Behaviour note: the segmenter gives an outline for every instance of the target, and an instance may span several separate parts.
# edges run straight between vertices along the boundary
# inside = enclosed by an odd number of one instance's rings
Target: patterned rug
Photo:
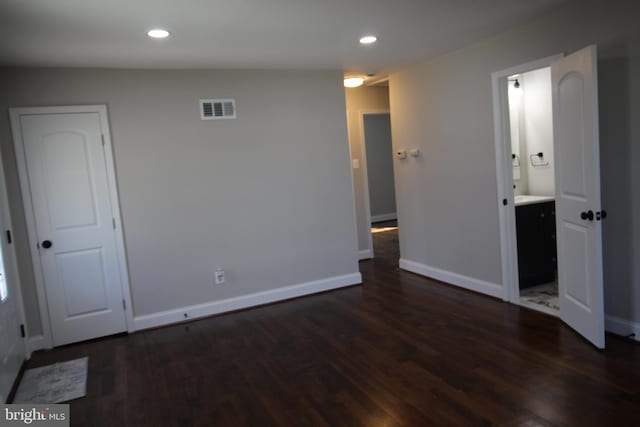
[[[559,310],[558,284],[554,282],[523,289],[520,290],[520,298],[525,301],[531,303],[545,306],[555,310]]]
[[[57,403],[64,402],[82,397],[86,395],[86,386],[88,363],[88,357],[85,357],[65,362],[27,370],[24,373],[15,396],[13,403]]]

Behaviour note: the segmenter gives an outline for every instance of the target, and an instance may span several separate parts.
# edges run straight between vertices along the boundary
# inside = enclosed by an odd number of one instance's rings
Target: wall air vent
[[[202,120],[232,119],[236,119],[236,114],[235,99],[206,99],[200,100],[200,111]]]

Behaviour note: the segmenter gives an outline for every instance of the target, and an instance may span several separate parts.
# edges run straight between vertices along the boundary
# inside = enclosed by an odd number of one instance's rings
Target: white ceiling
[[[99,0],[0,0],[0,65],[141,68],[247,68],[342,69],[361,72],[390,70],[463,46],[472,41],[507,29],[548,11],[566,0]],[[163,26],[173,35],[167,40],[152,40],[146,36],[147,29]],[[358,41],[361,35],[377,34],[379,41],[371,46],[361,46]]]

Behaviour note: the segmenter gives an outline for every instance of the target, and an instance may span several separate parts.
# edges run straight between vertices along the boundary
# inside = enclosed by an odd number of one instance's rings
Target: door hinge
[[[115,230],[116,228],[116,223],[115,218],[112,218],[113,229]]]
[[[7,243],[10,244],[12,244],[12,239],[11,230],[6,230]]]
[[[103,148],[105,145],[105,141],[104,134],[101,134],[101,139]]]
[[[123,308],[126,312],[126,301],[123,299],[122,302]]]
[[[21,337],[24,338],[26,335],[24,324],[22,324],[21,323],[20,328]]]

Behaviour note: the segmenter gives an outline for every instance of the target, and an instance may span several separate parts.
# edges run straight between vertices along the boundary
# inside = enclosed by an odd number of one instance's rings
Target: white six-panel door
[[[26,197],[30,197],[35,229],[34,238],[39,262],[34,268],[41,268],[47,303],[53,345],[61,345],[126,331],[125,312],[120,267],[117,251],[115,228],[116,222],[111,203],[111,194],[116,188],[110,188],[102,129],[106,125],[98,112],[84,112],[57,114],[31,114],[24,112],[17,115],[19,133],[16,148],[24,163],[28,186]]]
[[[560,316],[564,321],[599,348],[604,348],[604,317],[603,296],[600,186],[596,46],[590,46],[551,64],[554,137],[554,151],[557,166],[555,171],[559,298],[560,302]]]

